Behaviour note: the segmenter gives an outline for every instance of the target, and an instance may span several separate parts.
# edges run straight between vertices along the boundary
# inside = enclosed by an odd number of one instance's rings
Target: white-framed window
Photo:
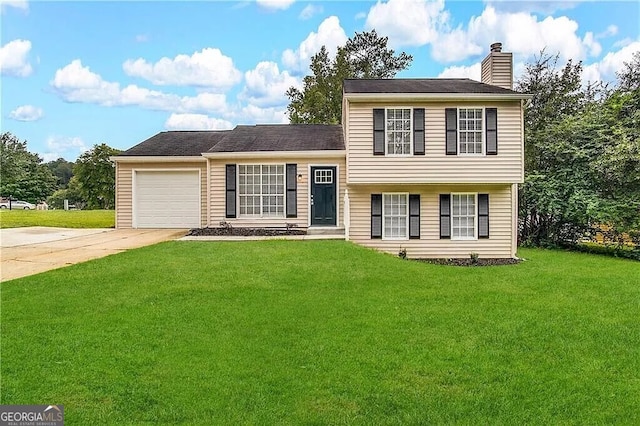
[[[469,239],[476,239],[477,235],[476,231],[477,227],[477,214],[476,193],[463,193],[455,194],[451,194],[451,228],[452,226],[451,238],[460,240]]]
[[[239,217],[285,217],[285,182],[284,165],[238,165],[238,181]]]
[[[411,108],[386,108],[385,130],[386,140],[386,155],[412,155],[412,112]]]
[[[408,201],[409,196],[405,193],[384,193],[382,196],[382,239],[408,239],[408,228],[409,222],[408,218],[409,214]]]
[[[333,170],[331,169],[316,169],[314,172],[314,182],[317,184],[332,184],[333,182]]]
[[[482,154],[484,145],[483,136],[484,132],[483,131],[483,108],[458,108],[458,154]]]

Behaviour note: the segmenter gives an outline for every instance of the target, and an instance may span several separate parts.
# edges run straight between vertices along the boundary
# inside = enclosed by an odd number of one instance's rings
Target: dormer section
[[[490,45],[490,52],[481,63],[481,81],[484,83],[489,84],[511,90],[513,89],[513,57],[512,53],[502,52],[502,43],[497,42]]]

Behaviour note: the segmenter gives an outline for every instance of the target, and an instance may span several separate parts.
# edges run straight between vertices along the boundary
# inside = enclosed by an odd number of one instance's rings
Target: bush
[[[640,261],[640,248],[636,246],[636,247],[613,245],[606,245],[594,243],[581,243],[565,247],[568,249],[586,253],[603,255],[613,257],[630,259]]]

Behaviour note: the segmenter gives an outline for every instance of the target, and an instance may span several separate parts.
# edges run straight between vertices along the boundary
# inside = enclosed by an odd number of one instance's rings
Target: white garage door
[[[200,228],[200,188],[199,171],[136,171],[135,176],[134,203],[134,227],[141,228]]]

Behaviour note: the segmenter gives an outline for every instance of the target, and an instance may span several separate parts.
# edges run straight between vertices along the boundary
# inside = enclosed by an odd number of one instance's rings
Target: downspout
[[[348,241],[350,240],[349,234],[350,232],[350,201],[349,197],[348,188],[346,188],[345,191],[343,202],[344,202],[344,217],[343,219],[344,223],[345,235],[345,240]]]
[[[206,226],[210,228],[211,211],[210,213],[211,202],[210,198],[211,198],[211,169],[210,164],[211,160],[207,157],[206,174],[206,210],[205,208],[206,214]]]

